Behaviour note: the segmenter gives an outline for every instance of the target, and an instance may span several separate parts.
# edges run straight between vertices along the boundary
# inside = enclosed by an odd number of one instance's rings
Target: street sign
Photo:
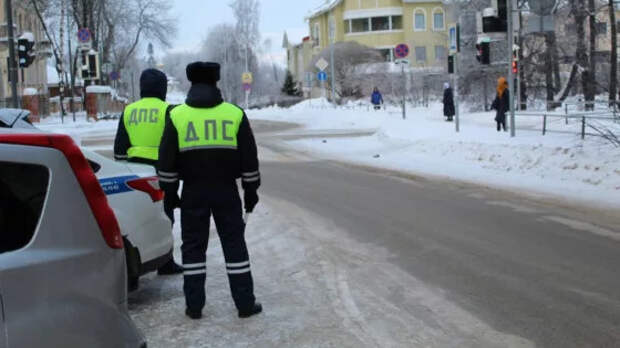
[[[242,74],[242,83],[247,84],[252,84],[253,82],[253,77],[252,73],[248,72],[246,72]]]
[[[324,58],[320,58],[315,65],[320,71],[324,71],[329,65],[329,64]]]
[[[242,88],[243,86],[243,90],[247,92],[251,90],[251,84],[247,83],[243,83]]]
[[[410,65],[410,61],[407,59],[397,59],[396,61],[395,59],[395,64],[400,65],[398,64]]]
[[[450,54],[454,54],[459,52],[459,37],[458,26],[456,25],[452,25],[449,29],[449,48]]]
[[[111,63],[104,63],[102,66],[102,71],[104,74],[108,74],[112,73],[113,67]]]
[[[327,73],[323,71],[320,71],[317,75],[317,79],[320,81],[326,81],[327,79]]]
[[[111,81],[116,81],[120,80],[120,73],[116,71],[114,71],[110,73],[109,77]]]
[[[394,51],[396,58],[406,58],[409,54],[409,47],[405,44],[401,44],[397,46],[396,47]]]
[[[86,43],[90,41],[91,41],[91,33],[89,29],[87,28],[83,28],[78,30],[78,41],[81,43]]]

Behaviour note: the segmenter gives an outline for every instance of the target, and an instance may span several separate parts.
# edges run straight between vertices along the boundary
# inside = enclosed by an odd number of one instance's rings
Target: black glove
[[[256,190],[250,190],[252,189],[248,190],[244,190],[244,199],[245,211],[248,213],[252,213],[259,201],[259,197]]]
[[[174,216],[174,209],[180,207],[181,200],[176,192],[166,192],[164,198],[164,212],[171,221],[173,225],[175,221]]]

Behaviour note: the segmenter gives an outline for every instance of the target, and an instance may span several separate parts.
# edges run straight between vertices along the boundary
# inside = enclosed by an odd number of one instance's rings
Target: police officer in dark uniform
[[[173,107],[166,102],[167,86],[167,77],[163,72],[153,69],[147,69],[141,75],[140,82],[141,100],[127,106],[121,116],[115,140],[114,151],[115,160],[124,160],[156,166],[159,153],[159,147],[163,133],[166,119]],[[184,270],[171,258],[169,262],[158,269],[158,274],[162,275],[179,274]],[[174,223],[170,199],[166,199],[164,203],[169,217]]]
[[[165,127],[159,154],[158,173],[161,187],[165,190],[167,196],[176,197],[181,209],[182,241],[182,252],[184,272],[184,290],[186,301],[186,315],[193,319],[201,318],[205,302],[206,258],[210,219],[213,216],[223,249],[232,296],[241,318],[249,317],[262,311],[262,307],[255,299],[248,252],[244,235],[245,225],[237,183],[240,177],[244,193],[245,212],[251,213],[259,201],[257,191],[261,182],[256,143],[247,117],[242,109],[234,105],[224,102],[216,83],[220,80],[220,65],[216,63],[196,62],[187,66],[187,76],[192,85],[185,103],[172,110]],[[177,195],[180,180],[184,181],[180,200]]]

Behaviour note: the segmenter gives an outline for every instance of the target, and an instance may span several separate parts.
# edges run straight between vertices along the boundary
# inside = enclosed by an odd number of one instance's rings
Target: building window
[[[415,11],[414,18],[414,30],[417,31],[425,31],[426,29],[426,16],[424,11],[419,9]]]
[[[596,30],[596,35],[606,35],[607,33],[607,23],[605,22],[598,22],[595,24]]]
[[[369,27],[369,19],[367,18],[358,18],[360,19],[355,19],[351,20],[351,32],[353,33],[368,32],[370,28]]]
[[[387,17],[374,17],[371,19],[372,27],[372,31],[386,31],[390,30],[390,18],[386,16]]]
[[[436,31],[441,31],[445,30],[444,19],[444,14],[442,10],[438,9],[433,13],[433,29]]]
[[[315,45],[320,45],[320,27],[319,23],[315,23],[314,26],[313,34],[312,36],[315,42]]]
[[[392,16],[391,18],[392,26],[392,30],[402,30],[403,28],[403,17],[401,16]]]
[[[442,46],[435,46],[435,59],[438,61],[443,61],[447,58],[446,53],[446,47]]]
[[[427,59],[426,47],[415,47],[415,52],[416,62],[420,63],[424,63],[428,60]]]
[[[393,58],[392,51],[393,53],[393,49],[378,49],[379,53],[383,56],[386,62],[391,62]]]

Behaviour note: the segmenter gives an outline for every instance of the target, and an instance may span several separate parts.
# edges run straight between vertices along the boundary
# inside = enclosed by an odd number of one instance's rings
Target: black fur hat
[[[154,69],[147,69],[142,72],[140,79],[140,84],[141,98],[145,98],[150,97],[158,98],[164,101],[166,100],[167,90],[167,79],[166,75],[162,72],[158,70]]]
[[[194,84],[201,83],[215,85],[220,79],[220,64],[211,62],[195,62],[188,65],[186,71],[188,80]]]

